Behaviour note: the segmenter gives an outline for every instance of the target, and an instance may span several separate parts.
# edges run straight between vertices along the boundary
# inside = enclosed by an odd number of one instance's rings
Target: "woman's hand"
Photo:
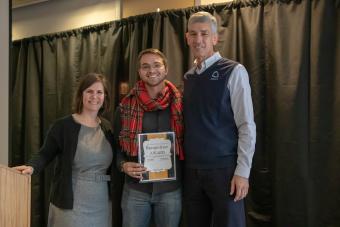
[[[12,168],[14,169],[22,173],[22,174],[31,175],[33,174],[33,169],[34,171],[33,167],[24,165],[20,165],[22,166],[17,166]]]
[[[122,167],[123,172],[128,175],[134,178],[140,179],[144,178],[142,176],[142,174],[146,172],[146,168],[141,164],[133,162],[124,162],[121,167]]]

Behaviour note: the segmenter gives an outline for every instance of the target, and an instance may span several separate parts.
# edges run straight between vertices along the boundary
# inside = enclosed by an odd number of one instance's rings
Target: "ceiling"
[[[43,2],[50,1],[48,0],[12,0],[12,8],[17,8],[31,5],[36,4]]]

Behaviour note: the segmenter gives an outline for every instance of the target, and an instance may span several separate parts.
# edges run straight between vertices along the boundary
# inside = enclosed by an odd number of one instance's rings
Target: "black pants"
[[[229,168],[211,169],[195,169],[185,168],[184,185],[184,191],[185,211],[188,227],[208,227],[212,226],[217,227],[246,227],[245,217],[244,201],[233,202],[234,196],[229,196],[230,190],[230,183],[235,170],[235,165]]]

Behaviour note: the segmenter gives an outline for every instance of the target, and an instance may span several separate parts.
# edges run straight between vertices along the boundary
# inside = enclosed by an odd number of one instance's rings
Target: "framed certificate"
[[[139,181],[142,183],[151,182],[162,181],[175,180],[176,178],[175,139],[175,132],[162,132],[160,133],[148,133],[138,134],[138,161],[142,164],[147,168],[147,172],[143,174],[143,179]]]

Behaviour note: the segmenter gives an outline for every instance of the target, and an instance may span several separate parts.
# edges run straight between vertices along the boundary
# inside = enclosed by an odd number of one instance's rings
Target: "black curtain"
[[[248,227],[294,227],[299,226],[317,227],[340,226],[340,121],[337,117],[340,113],[340,0],[240,0],[229,3],[166,11],[137,16],[103,24],[70,31],[25,39],[14,42],[12,48],[11,102],[11,142],[10,165],[22,164],[38,151],[49,125],[57,118],[71,113],[71,103],[74,90],[80,78],[88,72],[100,72],[107,76],[111,82],[114,105],[118,103],[118,84],[124,80],[132,86],[138,78],[137,69],[137,55],[142,49],[153,47],[161,49],[169,59],[169,79],[179,86],[182,82],[182,76],[192,63],[192,57],[185,42],[185,35],[187,20],[192,13],[203,10],[211,13],[217,17],[219,24],[219,42],[216,48],[224,56],[238,61],[245,65],[249,73],[252,90],[257,131],[257,143],[250,180],[251,188],[246,202]],[[49,183],[52,169],[51,165],[40,177],[33,177],[32,186],[32,227],[45,226],[48,201]],[[114,204],[115,226],[120,226],[118,204],[122,176],[117,173],[116,196]],[[106,116],[112,120],[113,112]]]

